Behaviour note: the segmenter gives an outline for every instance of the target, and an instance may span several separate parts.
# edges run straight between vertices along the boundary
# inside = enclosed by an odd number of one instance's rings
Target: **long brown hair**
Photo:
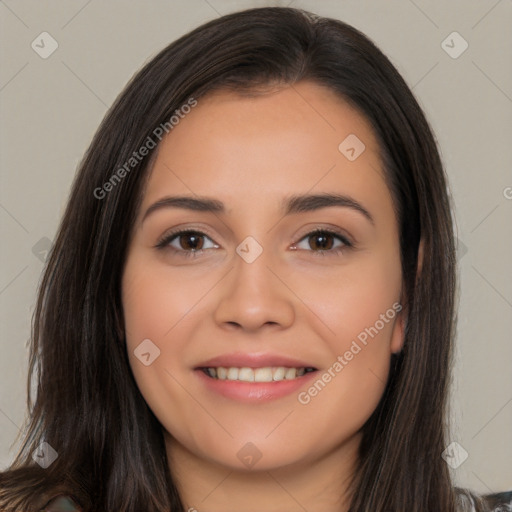
[[[120,285],[130,234],[151,164],[150,155],[143,158],[100,199],[94,191],[105,184],[176,110],[193,98],[197,99],[221,87],[242,94],[309,80],[328,87],[351,104],[369,120],[380,143],[381,157],[398,219],[407,318],[403,351],[393,356],[389,381],[380,403],[363,428],[359,467],[353,481],[352,512],[456,511],[456,495],[442,453],[447,444],[447,392],[453,355],[455,268],[453,229],[445,174],[431,129],[409,88],[385,55],[363,34],[343,22],[291,8],[257,8],[229,14],[202,25],[166,47],[134,76],[106,115],[80,165],[62,221],[42,279],[32,326],[28,403],[29,411],[23,443],[11,467],[0,476],[0,505],[9,510],[39,510],[50,496],[63,491],[74,495],[86,511],[147,512],[175,512],[184,510],[166,460],[162,428],[140,394],[131,372],[123,339],[123,315]],[[58,452],[58,458],[45,470],[32,461],[32,453],[44,440]],[[423,264],[417,276],[419,239],[424,243]],[[30,382],[34,378],[38,384],[35,404],[30,397]]]

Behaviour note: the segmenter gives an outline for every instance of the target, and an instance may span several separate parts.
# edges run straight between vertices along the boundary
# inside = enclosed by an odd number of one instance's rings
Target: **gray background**
[[[348,22],[366,33],[392,60],[415,93],[435,130],[449,177],[459,240],[460,298],[456,364],[451,395],[452,421],[451,441],[457,441],[469,456],[454,472],[456,482],[484,493],[512,489],[512,370],[512,280],[510,266],[512,259],[512,140],[512,0],[449,1],[403,0],[385,1],[257,1],[253,0],[127,1],[10,1],[0,1],[0,19],[3,37],[0,80],[1,120],[1,170],[0,223],[2,237],[0,287],[2,337],[0,343],[0,467],[5,468],[15,455],[17,445],[11,446],[24,420],[27,365],[27,340],[46,248],[52,243],[75,170],[106,110],[135,71],[168,43],[205,21],[242,8],[274,5],[299,7]],[[56,52],[43,60],[30,45],[45,30],[59,43]],[[441,43],[456,30],[470,46],[456,59],[447,54]],[[447,39],[452,52],[462,49],[460,40]]]

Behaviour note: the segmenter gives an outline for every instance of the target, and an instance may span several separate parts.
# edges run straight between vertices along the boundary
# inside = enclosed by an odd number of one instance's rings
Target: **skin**
[[[133,231],[122,283],[127,348],[131,367],[140,391],[163,427],[170,468],[186,507],[202,511],[339,511],[348,510],[348,482],[356,467],[362,427],[375,409],[384,391],[391,353],[401,350],[403,338],[403,311],[390,320],[306,406],[298,402],[297,393],[262,403],[241,403],[208,390],[193,369],[207,359],[237,350],[246,353],[275,352],[311,362],[321,376],[349,348],[356,337],[401,299],[402,289],[398,228],[390,192],[384,180],[377,141],[367,120],[330,90],[313,83],[303,82],[254,97],[244,97],[222,90],[203,98],[161,143]],[[310,193],[336,193],[350,196],[366,208],[374,219],[374,224],[352,208],[335,206],[283,217],[279,204],[285,196]],[[163,207],[143,219],[146,209],[166,195],[209,196],[226,204],[226,214]],[[204,252],[191,259],[183,255],[191,246],[190,236],[176,237],[166,249],[155,249],[157,242],[174,228],[202,230]],[[318,227],[338,230],[354,245],[334,254],[344,243],[328,237],[329,249],[318,249],[318,237],[306,235]],[[337,148],[349,134],[356,134],[367,149],[351,162]],[[234,251],[248,235],[258,241],[264,252],[249,264]],[[149,339],[160,349],[160,356],[146,367],[133,353],[143,339]],[[261,459],[250,469],[236,455],[248,441],[261,452]]]

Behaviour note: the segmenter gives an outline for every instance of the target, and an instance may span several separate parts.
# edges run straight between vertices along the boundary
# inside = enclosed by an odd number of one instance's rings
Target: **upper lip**
[[[218,356],[207,360],[199,364],[196,368],[225,367],[227,368],[232,367],[247,367],[251,368],[272,367],[312,368],[316,368],[308,362],[299,359],[293,358],[283,355],[268,353],[246,353],[237,352]]]

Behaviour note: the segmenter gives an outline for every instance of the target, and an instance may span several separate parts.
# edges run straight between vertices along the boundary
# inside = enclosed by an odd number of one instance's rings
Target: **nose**
[[[224,329],[241,329],[248,332],[257,331],[265,326],[272,326],[276,329],[284,329],[293,324],[295,316],[294,295],[283,273],[279,271],[279,266],[272,263],[270,251],[263,250],[260,256],[255,260],[249,263],[236,254],[234,260],[233,267],[221,282],[221,296],[214,313],[214,319],[219,326]]]

